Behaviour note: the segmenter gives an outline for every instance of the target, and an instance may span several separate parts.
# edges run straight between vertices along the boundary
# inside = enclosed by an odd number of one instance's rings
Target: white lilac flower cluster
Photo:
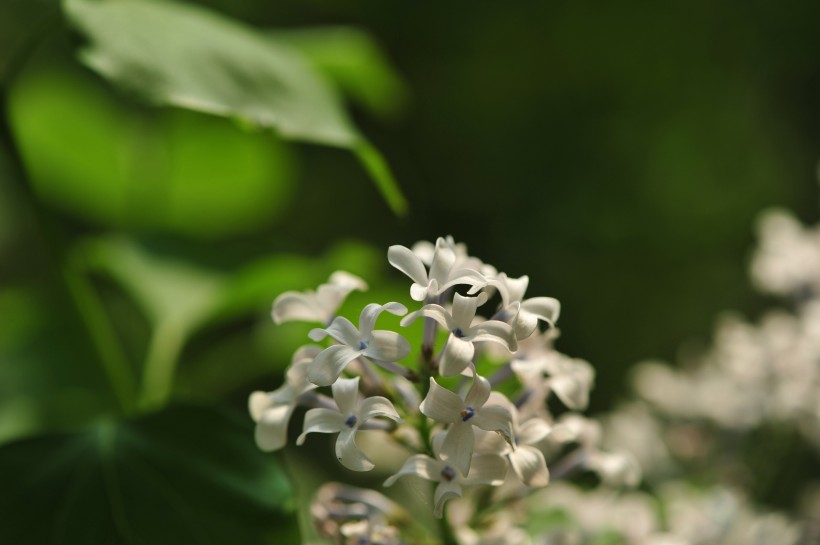
[[[649,402],[655,411],[668,418],[708,421],[722,429],[746,430],[768,423],[795,428],[820,449],[820,227],[806,228],[785,212],[771,212],[763,216],[760,226],[760,246],[752,262],[752,276],[760,290],[790,298],[793,310],[773,310],[766,313],[757,325],[733,316],[724,317],[717,326],[712,348],[680,372],[659,363],[649,363],[641,366],[636,374],[635,385],[640,397]]]
[[[356,443],[359,430],[379,430],[405,449],[406,461],[384,484],[389,486],[407,475],[433,482],[435,488],[432,504],[435,516],[442,517],[446,503],[478,485],[504,486],[506,498],[522,498],[531,490],[548,485],[551,467],[554,478],[583,467],[597,472],[606,480],[638,481],[638,472],[631,459],[599,450],[600,433],[595,424],[574,411],[585,409],[594,374],[589,363],[560,354],[553,347],[560,308],[558,300],[548,297],[525,297],[529,277],[512,278],[466,253],[466,248],[447,237],[412,247],[390,246],[387,261],[410,279],[409,296],[418,306],[410,312],[401,302],[372,303],[362,308],[357,325],[336,313],[350,291],[368,289],[363,280],[339,271],[315,291],[284,293],[273,302],[273,318],[276,323],[294,320],[313,322],[319,325],[308,334],[315,343],[298,349],[286,373],[286,383],[273,392],[253,392],[248,403],[256,425],[256,443],[265,452],[279,449],[286,445],[288,425],[296,405],[308,407],[296,445],[302,445],[312,433],[336,434],[335,455],[344,467],[356,471],[370,471],[375,465]],[[422,339],[418,360],[410,363],[411,345],[400,332],[376,328],[378,319],[383,312],[402,317],[401,328],[421,327]],[[546,402],[553,394],[564,407],[561,417],[554,417]],[[497,363],[484,377],[476,365],[483,357]],[[384,527],[380,535],[392,535]]]
[[[737,456],[739,443],[763,430],[776,430],[802,439],[820,455],[820,227],[804,227],[787,212],[767,212],[760,221],[760,243],[751,263],[752,278],[759,290],[786,298],[787,308],[767,311],[755,325],[735,316],[724,316],[718,323],[711,348],[676,367],[654,362],[638,365],[633,380],[638,399],[601,418],[604,447],[629,450],[637,458],[648,484],[655,485],[653,502],[636,493],[627,497],[597,492],[587,494],[573,490],[545,498],[544,505],[560,504],[572,514],[586,534],[598,533],[603,527],[614,528],[628,545],[684,544],[689,545],[800,545],[820,542],[820,483],[795,482],[794,498],[804,498],[803,506],[790,513],[776,513],[754,506],[745,487],[759,477]],[[683,480],[689,470],[707,465],[716,482],[711,487],[698,490]],[[768,458],[772,445],[766,443],[755,446],[760,455]],[[791,462],[782,449],[774,460],[782,466]],[[653,514],[657,509],[658,503],[665,514],[662,520]],[[625,509],[635,509],[634,517],[618,514]]]

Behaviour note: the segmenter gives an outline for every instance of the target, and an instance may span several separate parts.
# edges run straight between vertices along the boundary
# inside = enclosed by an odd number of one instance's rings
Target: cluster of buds
[[[406,461],[383,483],[386,487],[409,475],[434,483],[432,512],[441,519],[447,502],[478,486],[504,486],[505,497],[518,500],[553,480],[577,469],[589,468],[609,480],[636,481],[639,477],[629,459],[599,450],[597,425],[576,412],[585,409],[595,373],[587,362],[564,355],[553,349],[560,306],[558,300],[548,297],[525,298],[529,277],[512,278],[466,253],[466,248],[448,237],[410,247],[390,246],[387,261],[411,280],[409,296],[418,305],[411,313],[402,302],[370,303],[361,310],[357,325],[336,314],[346,296],[354,290],[367,290],[366,282],[350,274],[337,272],[315,291],[282,293],[273,304],[273,318],[276,323],[297,320],[319,324],[308,336],[316,343],[298,348],[286,373],[286,383],[273,392],[253,392],[248,403],[256,425],[256,443],[265,452],[279,449],[286,445],[288,424],[296,405],[308,407],[296,445],[303,445],[311,433],[337,434],[334,453],[341,464],[352,471],[370,471],[376,466],[355,441],[360,430],[381,430],[406,452]],[[375,328],[380,315],[385,312],[401,317],[401,328],[422,327],[418,362],[407,364],[412,347],[401,333]],[[549,408],[564,405],[558,418]],[[479,309],[487,309],[488,318],[479,316]],[[547,403],[553,395],[561,403]]]

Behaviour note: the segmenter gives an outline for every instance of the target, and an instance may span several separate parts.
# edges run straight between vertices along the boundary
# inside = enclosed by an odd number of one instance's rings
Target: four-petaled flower
[[[400,245],[391,246],[388,250],[388,262],[413,280],[410,290],[411,298],[416,301],[431,301],[438,300],[439,295],[452,286],[466,284],[474,288],[486,285],[487,281],[483,275],[475,270],[466,268],[454,269],[456,261],[456,256],[449,244],[442,238],[438,238],[430,264],[429,273],[420,257],[408,248]]]
[[[320,323],[326,326],[335,316],[337,311],[349,293],[354,290],[367,290],[368,286],[363,280],[352,274],[342,271],[336,271],[331,275],[328,283],[320,285],[315,292],[311,290],[304,292],[288,291],[278,296],[273,303],[272,314],[273,321],[278,324],[288,321],[303,321]]]
[[[279,388],[271,392],[256,391],[252,393],[249,399],[249,412],[256,423],[255,434],[256,443],[262,451],[274,451],[280,449],[286,444],[287,436],[287,427],[299,396],[317,387],[307,379],[307,368],[321,349],[314,345],[300,347],[294,355],[292,364],[286,373],[286,382]]]
[[[442,459],[438,451],[439,442],[434,439],[433,446],[435,458],[419,454],[410,457],[399,471],[384,482],[384,486],[390,487],[400,478],[407,475],[417,476],[429,481],[438,482],[434,494],[434,513],[436,517],[442,518],[444,503],[448,500],[462,495],[462,485],[483,484],[498,485],[502,483],[506,475],[507,465],[503,457],[495,454],[477,455],[468,473],[446,460]]]
[[[390,401],[382,396],[367,397],[359,403],[358,398],[359,376],[352,379],[339,379],[332,386],[333,397],[340,411],[321,408],[309,409],[305,416],[303,431],[296,441],[297,446],[303,444],[307,434],[316,432],[321,433],[339,433],[335,446],[336,458],[347,468],[354,471],[368,471],[375,466],[359,449],[355,442],[355,432],[369,419],[375,417],[385,417],[400,423],[401,419]]]
[[[504,272],[488,281],[488,285],[496,288],[501,296],[502,304],[498,319],[509,323],[513,328],[517,339],[521,340],[530,336],[536,330],[538,319],[545,322],[553,328],[560,314],[560,303],[557,299],[549,297],[536,297],[523,299],[530,279],[525,275],[517,279],[508,277]]]
[[[476,374],[471,387],[464,399],[436,383],[434,379],[430,377],[430,390],[420,406],[421,413],[432,419],[449,425],[441,447],[441,457],[466,475],[470,467],[475,439],[473,426],[488,431],[499,431],[508,441],[512,441],[512,416],[508,407],[495,398],[491,399],[491,386],[488,380]]]
[[[319,342],[328,335],[340,343],[323,350],[308,367],[308,379],[318,386],[326,386],[334,383],[348,364],[359,357],[365,357],[390,370],[396,370],[390,364],[407,356],[410,352],[410,345],[400,334],[385,330],[374,330],[375,322],[381,312],[386,311],[399,316],[405,315],[408,309],[399,303],[391,302],[384,305],[370,304],[361,311],[358,330],[347,318],[336,317],[327,329],[316,328],[309,332],[310,339]]]
[[[475,351],[474,343],[488,341],[501,344],[511,351],[516,351],[517,343],[512,327],[506,323],[496,320],[487,320],[473,324],[477,307],[486,301],[487,295],[483,293],[476,297],[468,297],[455,293],[451,312],[437,304],[429,304],[403,318],[401,322],[402,327],[408,325],[421,316],[431,318],[443,326],[450,332],[439,362],[439,370],[442,376],[453,376],[460,373],[471,364]]]

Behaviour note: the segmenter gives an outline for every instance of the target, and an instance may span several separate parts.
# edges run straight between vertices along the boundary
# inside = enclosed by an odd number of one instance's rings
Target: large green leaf
[[[178,406],[133,422],[102,422],[81,433],[40,437],[11,443],[0,448],[0,510],[3,514],[0,542],[19,544],[103,544],[158,545],[243,543],[248,545],[277,542],[272,537],[295,543],[293,516],[288,515],[292,493],[287,478],[271,457],[263,455],[255,448],[250,420],[222,410]]]
[[[402,212],[406,204],[389,172],[373,160],[374,151],[349,120],[334,89],[295,48],[267,38],[259,32],[200,7],[161,0],[63,0],[68,19],[90,39],[90,44],[81,51],[81,58],[89,66],[110,80],[137,93],[158,104],[166,104],[241,119],[260,126],[276,128],[283,137],[350,149],[358,155],[395,211]]]
[[[406,103],[408,95],[404,82],[385,57],[377,43],[368,33],[353,27],[334,26],[279,30],[270,32],[272,39],[286,43],[298,49],[316,68],[333,81],[346,96],[375,113],[387,117],[394,116],[400,112]]]

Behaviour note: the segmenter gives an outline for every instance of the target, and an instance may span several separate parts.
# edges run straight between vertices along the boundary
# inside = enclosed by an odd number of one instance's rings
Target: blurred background
[[[234,120],[147,102],[79,62],[76,53],[88,38],[65,23],[56,3],[5,0],[0,11],[0,44],[4,74],[5,137],[0,152],[0,416],[0,437],[4,442],[48,432],[73,431],[119,409],[101,359],[119,359],[131,373],[114,380],[127,393],[152,361],[173,360],[177,375],[167,399],[243,410],[253,389],[273,389],[308,327],[274,327],[268,316],[272,298],[284,290],[314,288],[338,267],[366,276],[374,292],[350,299],[350,310],[375,299],[407,301],[406,281],[386,264],[386,247],[451,234],[475,255],[513,276],[530,275],[529,295],[551,295],[562,302],[560,351],[590,360],[597,372],[590,413],[610,410],[626,394],[630,366],[644,359],[673,359],[708,342],[717,314],[732,308],[752,318],[770,302],[752,290],[747,269],[757,216],[770,207],[786,207],[808,224],[818,221],[817,163],[820,156],[820,4],[813,2],[618,2],[441,2],[208,0],[195,3],[295,46],[341,91],[356,126],[386,158],[409,204],[405,215],[394,214],[354,155],[338,148],[294,142]]]

